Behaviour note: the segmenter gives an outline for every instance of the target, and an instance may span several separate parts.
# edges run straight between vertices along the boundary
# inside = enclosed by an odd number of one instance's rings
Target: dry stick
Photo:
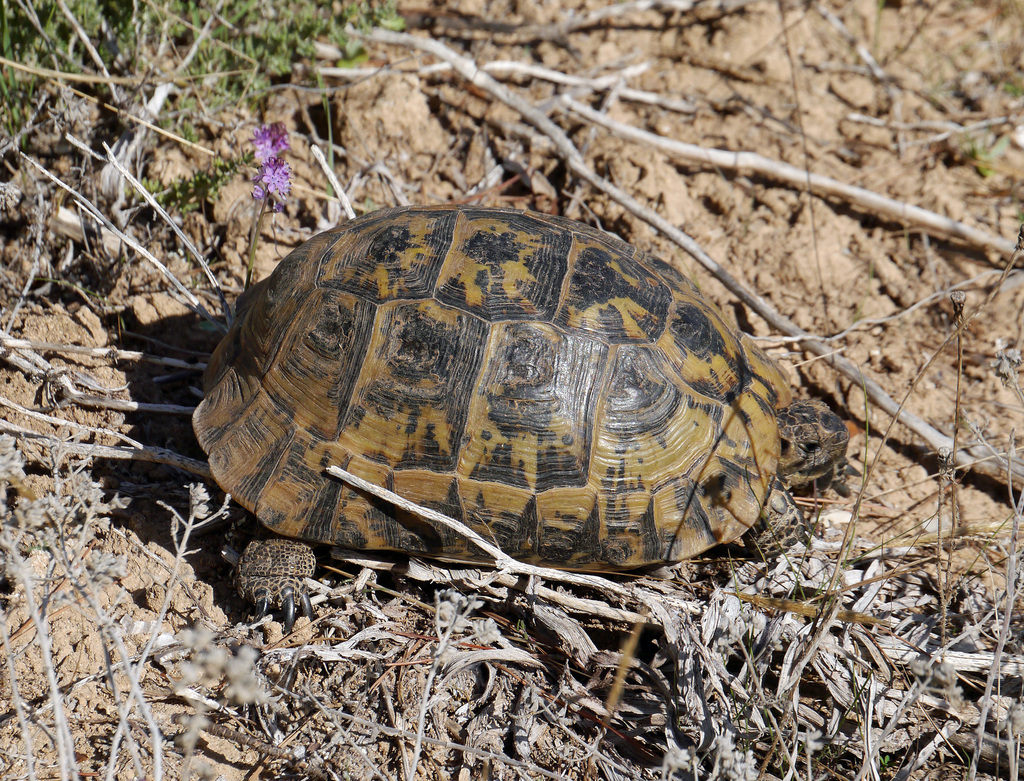
[[[313,155],[317,161],[334,190],[337,197],[348,219],[353,220],[356,216],[350,201],[345,191],[333,170],[328,163],[323,153],[316,144],[311,144],[310,148]]]
[[[570,33],[587,28],[606,25],[613,19],[631,14],[652,11],[665,13],[689,13],[699,9],[707,14],[715,13],[722,15],[739,10],[755,0],[634,0],[630,2],[614,3],[600,7],[593,11],[572,15],[564,21],[550,24],[519,24],[462,19],[457,17],[446,17],[446,26],[450,31],[463,30],[471,32],[475,29],[492,34],[497,33],[511,37],[513,42],[526,42],[538,40],[564,41]]]
[[[199,263],[212,287],[219,297],[220,303],[224,311],[228,310],[227,301],[205,258],[184,232],[156,200],[152,194],[120,163],[109,146],[104,142],[103,147],[107,154],[108,164],[114,167],[132,186],[136,191],[165,222],[177,236],[185,247]],[[70,134],[65,134],[69,141],[73,139]]]
[[[60,448],[69,453],[99,458],[142,461],[169,465],[194,474],[207,480],[213,479],[208,463],[185,457],[166,449],[151,447],[114,446],[73,442],[37,432],[0,419],[0,433],[8,433],[16,438],[35,440],[52,449]],[[66,425],[68,421],[59,421]]]
[[[674,140],[611,119],[564,95],[561,103],[572,112],[620,136],[649,147],[653,146],[676,158],[718,169],[747,172],[802,189],[808,187],[813,193],[822,197],[832,197],[867,211],[928,232],[937,237],[959,239],[971,245],[994,251],[1007,258],[1014,252],[1014,242],[920,207],[898,201],[863,188],[847,184],[826,176],[810,173],[798,167],[749,152],[739,152],[703,147]]]
[[[88,357],[108,359],[113,362],[131,360],[185,370],[193,370],[200,372],[205,368],[205,364],[198,362],[191,362],[179,359],[166,358],[137,351],[124,350],[114,347],[94,347],[12,338],[0,331],[0,348],[53,352],[69,355],[83,355]]]
[[[815,8],[822,17],[832,25],[848,45],[855,50],[875,79],[884,85],[891,82],[890,78],[880,66],[868,50],[848,29],[839,17],[821,4],[816,2]]]
[[[861,387],[872,402],[920,436],[936,451],[941,447],[952,447],[952,439],[919,417],[907,411],[852,362],[836,354],[831,346],[807,334],[730,275],[691,238],[660,216],[593,172],[560,127],[477,67],[475,63],[436,41],[377,29],[361,37],[377,42],[422,50],[447,62],[465,79],[515,110],[546,135],[572,172],[581,177],[656,228],[690,254],[746,305],[756,312],[774,329],[798,338],[803,348],[825,359],[852,382]],[[649,146],[653,145],[695,161],[732,170],[746,169],[800,187],[809,186],[813,192],[849,199],[866,208],[874,208],[894,218],[928,227],[939,235],[954,236],[1009,255],[1014,247],[1000,238],[917,207],[900,203],[863,189],[855,187],[750,153],[736,153],[712,150],[678,142],[616,122],[565,97],[562,102],[574,112],[615,132]],[[1024,485],[1024,464],[1017,460],[1010,463],[1003,457],[976,446],[954,453],[958,465],[1000,480],[1008,472]]]
[[[649,70],[651,66],[650,61],[624,67],[619,71],[606,75],[591,77],[584,77],[533,64],[516,61],[499,60],[481,64],[480,68],[491,74],[504,78],[515,76],[525,76],[591,92],[597,92],[617,88],[622,80],[635,77]],[[651,105],[677,113],[692,114],[697,110],[696,103],[683,99],[666,97],[657,93],[628,87],[620,87],[617,95],[624,100]],[[347,81],[359,81],[389,72],[380,68],[354,68],[350,69],[325,66],[317,69],[322,76]],[[450,72],[453,68],[447,63],[436,63],[413,70],[393,69],[394,73],[413,73],[422,77]],[[339,49],[333,59],[341,59],[341,53]]]
[[[0,359],[5,360],[23,371],[34,380],[44,380],[48,383],[47,388],[55,386],[61,389],[65,395],[59,403],[70,401],[86,407],[115,410],[125,412],[148,412],[174,414],[191,416],[195,408],[178,405],[145,403],[121,400],[108,395],[104,396],[85,393],[77,389],[71,379],[72,375],[82,386],[97,388],[109,394],[113,392],[84,373],[68,370],[56,369],[28,348],[22,346],[12,347],[12,343],[24,340],[10,340],[0,335]]]
[[[83,434],[90,434],[94,436],[104,436],[113,438],[118,440],[126,446],[140,449],[144,447],[141,443],[124,434],[113,430],[81,424],[70,420],[59,418],[29,409],[5,397],[0,394],[0,407],[9,409],[33,420],[52,426],[58,430],[65,429]]]
[[[416,504],[399,495],[336,466],[327,467],[326,472],[358,489],[392,504],[399,508],[450,529],[469,540],[494,561],[495,568],[501,571],[565,582],[588,587],[623,598],[630,599],[636,597],[628,588],[598,576],[569,571],[565,571],[523,563],[510,556],[494,544],[486,540],[474,530],[459,521],[434,510]]]

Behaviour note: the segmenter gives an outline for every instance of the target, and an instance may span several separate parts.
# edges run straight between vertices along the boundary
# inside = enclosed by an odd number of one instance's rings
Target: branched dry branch
[[[74,442],[26,429],[11,422],[0,419],[0,432],[7,433],[20,439],[31,439],[51,449],[60,448],[69,453],[79,455],[118,460],[130,460],[170,465],[209,480],[214,479],[207,462],[188,458],[162,448],[147,446],[114,446]],[[67,421],[52,419],[56,424],[69,425]]]
[[[561,103],[569,111],[622,137],[649,147],[658,148],[677,159],[720,170],[758,175],[802,191],[806,189],[822,197],[830,197],[874,215],[925,231],[938,238],[960,240],[971,246],[989,250],[1009,260],[1015,249],[1015,242],[911,204],[895,200],[866,189],[852,185],[750,152],[737,152],[703,147],[674,140],[616,121],[567,96],[562,96]]]

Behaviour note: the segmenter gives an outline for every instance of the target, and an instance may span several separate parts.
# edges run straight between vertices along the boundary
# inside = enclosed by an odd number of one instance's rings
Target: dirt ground
[[[282,84],[263,95],[259,117],[240,106],[192,116],[196,145],[143,131],[126,167],[165,186],[209,167],[210,155],[237,158],[260,123],[282,122],[289,130],[294,186],[282,212],[263,221],[254,274],[263,279],[292,248],[343,217],[309,148],[333,140],[333,167],[358,213],[398,203],[481,203],[551,212],[596,225],[675,265],[788,370],[798,395],[823,399],[852,425],[850,494],[806,498],[806,511],[822,510],[821,532],[844,609],[889,622],[879,635],[906,638],[894,628],[926,618],[916,652],[980,654],[988,666],[958,663],[957,697],[907,666],[909,642],[888,655],[864,640],[853,686],[928,693],[936,702],[864,715],[859,702],[838,703],[820,663],[797,667],[805,685],[775,729],[801,758],[815,733],[814,777],[851,778],[870,765],[879,778],[966,778],[979,720],[996,742],[1019,709],[1021,642],[1011,537],[1017,491],[995,457],[1014,450],[1024,399],[995,369],[1021,347],[1024,292],[1010,255],[1022,222],[1020,181],[1024,168],[1024,11],[1019,3],[667,3],[623,4],[472,1],[398,4],[412,38],[444,44],[554,124],[579,152],[570,163],[542,124],[407,40],[365,42],[368,58],[354,72],[331,68],[331,57],[298,65],[291,84],[309,85],[310,65],[324,67],[325,92]],[[2,598],[7,666],[0,670],[0,744],[20,747],[0,764],[1,777],[58,777],[60,766],[122,778],[200,775],[229,778],[323,775],[335,778],[632,778],[691,777],[665,757],[700,739],[692,699],[668,708],[654,696],[623,715],[606,699],[630,622],[574,613],[596,648],[588,671],[572,643],[531,612],[529,593],[489,584],[476,607],[393,559],[369,568],[348,561],[321,575],[340,589],[288,638],[275,621],[251,629],[220,547],[244,544],[254,526],[236,506],[218,514],[223,494],[209,478],[190,424],[205,361],[220,332],[185,306],[182,293],[136,251],[105,243],[82,211],[28,160],[68,183],[155,256],[222,323],[225,312],[204,274],[161,218],[123,183],[104,189],[100,160],[60,141],[66,131],[101,153],[128,126],[50,84],[52,116],[2,159],[21,196],[4,205],[0,294],[5,339],[0,356],[0,429],[25,460],[23,479],[9,468],[5,527],[26,569],[10,577]],[[622,192],[690,236],[724,271],[942,435],[991,456],[988,465],[958,470],[954,488],[941,478],[937,443],[887,415],[858,379],[781,333],[671,239],[629,210]],[[248,171],[240,173],[196,212],[170,214],[205,258],[230,304],[242,291],[254,209]],[[706,149],[753,153],[777,164],[773,170],[712,164],[600,126],[570,107],[571,99],[623,126]],[[788,766],[755,716],[731,711],[750,767],[783,778]],[[891,199],[895,210],[786,179],[781,163]],[[697,565],[678,577],[697,605],[725,582]],[[449,646],[464,654],[504,648],[484,682],[469,660],[434,664]],[[659,618],[668,641],[644,636],[639,661],[661,671],[673,634]],[[805,627],[822,604],[807,587],[779,594],[811,606],[787,619]],[[261,650],[261,666],[234,679],[228,667],[243,645]],[[757,670],[779,682],[793,663],[782,650]],[[1006,778],[1017,757],[979,759],[982,774]],[[700,777],[731,777],[719,744]],[[189,516],[215,520],[192,531],[182,557],[176,542]],[[965,292],[967,326],[956,336],[953,289]],[[986,675],[1002,659],[1000,697],[985,700]],[[472,617],[441,623],[422,603]],[[948,222],[932,228],[902,207],[916,207]],[[55,526],[32,520],[49,496]],[[614,188],[599,189],[580,175],[579,163]],[[63,227],[85,219],[88,241]],[[854,547],[843,557],[835,550],[845,534]],[[887,589],[864,598],[872,578]],[[74,355],[59,345],[99,349]]]

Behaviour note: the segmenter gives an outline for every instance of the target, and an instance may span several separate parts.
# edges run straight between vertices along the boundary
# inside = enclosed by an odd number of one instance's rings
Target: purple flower
[[[263,125],[255,130],[252,142],[256,148],[255,158],[258,162],[263,163],[277,156],[281,152],[289,148],[289,143],[285,126],[281,122],[268,125]]]
[[[278,157],[271,157],[262,164],[258,172],[252,179],[255,185],[253,192],[253,199],[262,200],[272,193],[279,199],[283,199],[289,194],[291,186],[290,178],[291,172],[290,166]],[[283,211],[283,203],[279,200],[274,207],[277,212]]]

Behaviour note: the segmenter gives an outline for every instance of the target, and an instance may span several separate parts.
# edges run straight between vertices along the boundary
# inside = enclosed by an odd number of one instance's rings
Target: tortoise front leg
[[[294,623],[296,599],[300,601],[303,613],[312,619],[313,615],[312,605],[304,584],[305,578],[312,576],[315,570],[316,559],[310,546],[298,540],[286,539],[253,540],[246,548],[240,559],[237,572],[237,589],[242,597],[255,605],[259,616],[268,615],[273,608],[281,607],[285,631],[290,632]]]

